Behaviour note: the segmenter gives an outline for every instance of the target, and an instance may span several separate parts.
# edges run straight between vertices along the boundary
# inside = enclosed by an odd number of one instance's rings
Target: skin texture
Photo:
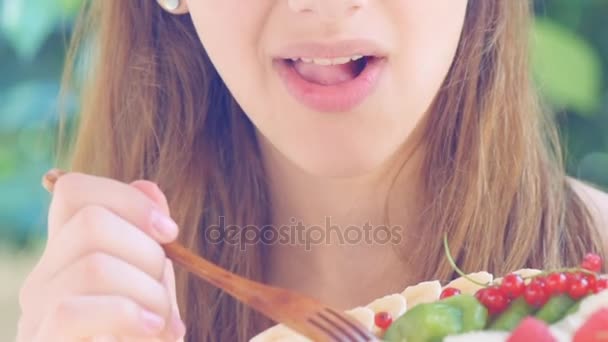
[[[181,11],[189,11],[201,41],[224,82],[256,127],[275,204],[273,223],[277,226],[299,220],[306,226],[323,225],[327,217],[342,230],[349,225],[382,224],[385,200],[391,187],[390,182],[400,162],[414,150],[416,129],[445,78],[457,49],[466,11],[467,1],[412,1],[392,0],[312,1],[308,0],[243,2],[236,0],[220,1],[188,1]],[[273,60],[287,45],[310,41],[328,43],[355,38],[370,39],[386,54],[387,64],[376,90],[359,106],[347,113],[322,113],[311,110],[292,97],[272,66]],[[330,243],[308,251],[297,245],[271,246],[267,279],[271,283],[316,295],[340,307],[347,307],[395,289],[405,283],[404,274],[396,275],[389,270],[396,265],[404,266],[397,255],[383,246],[350,245],[346,248]],[[409,213],[416,210],[416,188],[422,178],[415,172],[422,153],[418,150],[399,177],[398,183],[404,191],[390,202],[405,204],[391,210],[391,214],[402,227],[413,225]],[[359,280],[358,266],[371,271],[369,279],[386,278],[384,284],[371,284]],[[337,287],[344,281],[355,284],[347,294]],[[302,278],[302,274],[313,274],[318,284]]]
[[[308,1],[300,0],[280,1],[264,0],[252,2],[203,0],[184,2],[173,14],[190,14],[209,56],[230,90],[258,130],[267,167],[285,176],[272,187],[278,192],[296,181],[314,191],[332,191],[356,186],[362,196],[377,186],[377,180],[425,113],[450,67],[456,49],[464,18],[467,0],[447,1]],[[64,176],[57,185],[49,215],[49,242],[44,255],[22,289],[21,300],[24,313],[21,320],[19,341],[59,339],[70,340],[96,335],[114,335],[122,338],[156,336],[164,340],[176,340],[182,332],[171,298],[173,278],[159,243],[174,239],[177,231],[162,237],[150,227],[150,209],[156,201],[161,203],[161,213],[166,217],[168,213],[163,195],[153,185],[139,182],[129,186],[111,180],[77,174]],[[372,39],[386,54],[387,64],[378,88],[364,103],[350,113],[317,113],[303,106],[290,96],[272,66],[273,58],[288,44],[304,42],[331,42],[355,38]],[[296,213],[309,223],[330,212],[340,213],[336,220],[352,211],[351,203],[341,208],[340,200],[327,202],[321,212],[316,208],[293,211],[301,204],[286,200],[289,205],[276,211],[280,217],[286,212]],[[146,331],[140,315],[144,307],[158,318],[156,326]],[[293,191],[289,197],[310,198],[311,194]],[[362,217],[379,210],[374,206],[361,211]],[[375,196],[384,196],[385,185]],[[279,274],[285,265],[276,265]],[[369,248],[366,252],[371,257],[375,253]],[[312,270],[321,276],[325,270]],[[285,281],[293,278],[283,273]]]
[[[265,151],[269,154],[281,154],[270,163],[291,162],[306,172],[319,177],[354,177],[375,171],[399,149],[429,106],[450,66],[457,47],[462,28],[467,0],[450,1],[436,0],[423,2],[395,0],[382,1],[360,0],[321,1],[301,0],[282,1],[266,0],[245,3],[237,0],[220,1],[188,1],[188,7],[201,41],[227,86],[265,139]],[[375,41],[388,55],[388,65],[377,90],[359,107],[348,113],[317,113],[300,104],[288,93],[272,66],[273,58],[287,45],[303,42],[331,42],[353,38],[363,38]]]
[[[423,150],[414,148],[416,127],[424,116],[452,62],[462,27],[467,0],[415,0],[270,0],[240,1],[191,0],[172,13],[191,15],[201,40],[215,66],[234,96],[256,127],[276,204],[273,221],[277,226],[294,217],[308,224],[322,224],[331,213],[332,223],[340,227],[380,221],[389,186],[386,175],[393,175],[397,157],[416,150],[395,186],[403,190],[393,202],[401,205],[393,209],[399,225],[408,226],[411,212],[417,212],[417,186],[424,178],[415,172]],[[80,174],[67,174],[57,185],[51,206],[48,225],[49,239],[43,256],[24,284],[20,296],[22,313],[17,341],[81,341],[92,336],[108,336],[125,341],[177,341],[184,332],[177,312],[173,271],[159,244],[173,240],[178,233],[175,225],[162,235],[152,227],[152,210],[163,217],[170,217],[164,195],[151,182],[139,181],[131,184]],[[348,113],[317,113],[301,105],[289,95],[272,67],[272,59],[286,44],[308,41],[330,42],[350,38],[374,39],[387,54],[387,66],[377,89],[361,106]],[[328,244],[307,252],[297,245],[270,249],[269,282],[311,294],[336,307],[352,307],[387,293],[395,292],[407,283],[407,266],[394,270],[401,261],[384,246],[351,246],[347,248]],[[608,195],[581,187],[601,218],[608,212]],[[144,308],[158,318],[141,319]],[[349,284],[349,291],[344,291],[344,283]],[[359,277],[363,269],[367,279]]]
[[[80,174],[67,174],[58,180],[49,212],[48,241],[42,257],[21,288],[20,303],[22,311],[17,341],[47,341],[51,340],[76,341],[95,336],[103,336],[106,340],[135,341],[139,338],[157,341],[178,341],[185,331],[177,309],[173,268],[159,244],[175,240],[178,226],[171,222],[165,197],[152,182],[137,181],[129,185],[111,180]],[[166,220],[163,228],[159,223]]]

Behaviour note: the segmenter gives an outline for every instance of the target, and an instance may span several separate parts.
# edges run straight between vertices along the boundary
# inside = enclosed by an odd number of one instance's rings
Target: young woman
[[[543,113],[530,79],[528,57],[530,5],[527,1],[489,0],[411,1],[389,0],[184,0],[178,1],[108,0],[87,2],[74,39],[66,81],[76,65],[85,69],[80,122],[69,174],[59,178],[50,209],[47,248],[22,288],[19,341],[155,340],[175,341],[185,335],[187,341],[244,341],[270,323],[219,290],[179,272],[176,280],[160,245],[177,238],[192,250],[241,275],[314,296],[332,306],[347,309],[427,279],[449,280],[454,274],[443,253],[442,240],[445,233],[458,264],[467,272],[485,270],[499,275],[523,267],[546,268],[575,263],[588,251],[606,256],[608,195],[565,176],[554,126]],[[297,225],[332,235],[321,243],[310,244],[313,236],[274,243],[241,243],[248,227],[264,231]],[[364,230],[375,232],[390,231],[390,240],[355,238]]]

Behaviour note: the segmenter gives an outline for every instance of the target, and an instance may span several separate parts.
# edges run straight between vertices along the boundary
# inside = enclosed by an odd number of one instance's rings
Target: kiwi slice
[[[552,297],[535,315],[535,317],[549,324],[555,323],[565,317],[568,311],[571,307],[575,305],[576,301],[571,298],[567,295],[561,295]]]
[[[488,318],[488,311],[473,295],[461,294],[441,300],[442,303],[458,308],[462,311],[463,323],[463,333],[472,331],[481,330],[486,326]]]
[[[531,315],[534,311],[534,307],[530,306],[523,297],[519,297],[512,302],[509,307],[492,322],[488,328],[490,330],[507,331],[511,331],[516,328],[521,321],[526,317]]]
[[[462,311],[456,307],[439,302],[420,304],[408,311],[391,324],[383,337],[383,341],[390,342],[441,342],[445,336],[456,334],[462,332],[463,328],[463,324]]]

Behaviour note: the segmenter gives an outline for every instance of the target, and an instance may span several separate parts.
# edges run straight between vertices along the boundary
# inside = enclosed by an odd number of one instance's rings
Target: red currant
[[[581,264],[581,268],[594,272],[600,272],[602,268],[602,259],[599,255],[592,253],[588,253],[584,258]]]
[[[522,295],[525,289],[525,283],[523,279],[520,275],[514,274],[510,274],[505,276],[502,281],[500,287],[501,291],[510,299],[516,298]]]
[[[581,276],[580,272],[568,272],[570,273],[566,273],[567,280],[568,284],[570,284],[574,282],[578,281],[578,280]]]
[[[537,276],[531,280],[534,281],[538,283],[541,287],[546,288],[546,277],[544,276]]]
[[[596,294],[608,289],[608,278],[599,278],[592,289],[593,293]]]
[[[568,294],[572,299],[577,300],[583,297],[588,294],[590,290],[588,281],[586,278],[579,275],[578,277],[572,278],[569,284]]]
[[[497,287],[490,287],[479,290],[476,295],[477,299],[486,307],[491,315],[496,315],[500,313],[506,309],[509,303],[508,297]]]
[[[595,274],[585,273],[581,273],[581,276],[586,279],[588,283],[589,289],[593,289],[595,286],[597,281],[597,277]]]
[[[392,323],[393,319],[391,315],[387,312],[386,311],[382,311],[375,314],[374,319],[375,325],[384,330],[388,328]]]
[[[568,289],[568,280],[567,276],[563,273],[552,273],[545,278],[546,289],[549,293],[551,295],[557,294],[561,294],[565,293]]]
[[[441,291],[440,299],[443,299],[451,297],[457,295],[461,294],[461,292],[460,290],[455,288],[448,287],[444,289],[443,289],[442,293]]]
[[[524,298],[527,303],[532,306],[538,308],[544,305],[549,299],[550,295],[547,290],[544,282],[536,279],[533,279],[526,287],[524,291]]]

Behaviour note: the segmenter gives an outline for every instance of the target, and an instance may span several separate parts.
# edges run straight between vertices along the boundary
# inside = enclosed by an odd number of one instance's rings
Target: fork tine
[[[233,273],[201,257],[177,242],[163,244],[163,248],[169,258],[189,272],[221,289],[243,303],[253,308],[273,320],[286,325],[290,328],[307,336],[323,342],[357,342],[361,341],[370,342],[379,341],[371,332],[367,332],[345,316],[329,309],[315,299],[287,289],[275,287],[248,279]],[[65,172],[56,168],[44,175],[43,186],[52,193],[55,183]]]
[[[362,330],[360,326],[355,324],[351,321],[347,319],[342,315],[336,312],[330,308],[326,308],[325,311],[329,312],[328,313],[336,318],[342,322],[350,328],[350,331],[354,331],[359,337],[363,338],[364,341],[368,341],[372,340],[372,336],[371,332],[366,331]]]
[[[364,330],[346,317],[329,308],[323,308],[323,310],[315,313],[309,321],[316,327],[330,334],[333,338],[337,338],[337,341],[362,342],[377,341],[379,340],[370,332]]]
[[[322,319],[329,325],[333,327],[334,331],[339,331],[346,337],[348,341],[360,341],[357,337],[355,332],[353,337],[353,332],[351,328],[349,326],[345,326],[341,324],[334,319],[333,319],[325,313],[324,312],[320,312],[319,311],[318,316]]]
[[[344,340],[343,336],[338,335],[338,333],[335,328],[336,327],[328,327],[321,323],[316,320],[316,317],[308,318],[308,322],[314,326],[318,329],[322,331],[327,335],[331,337],[333,341],[340,342],[344,341],[345,342],[348,340]]]

